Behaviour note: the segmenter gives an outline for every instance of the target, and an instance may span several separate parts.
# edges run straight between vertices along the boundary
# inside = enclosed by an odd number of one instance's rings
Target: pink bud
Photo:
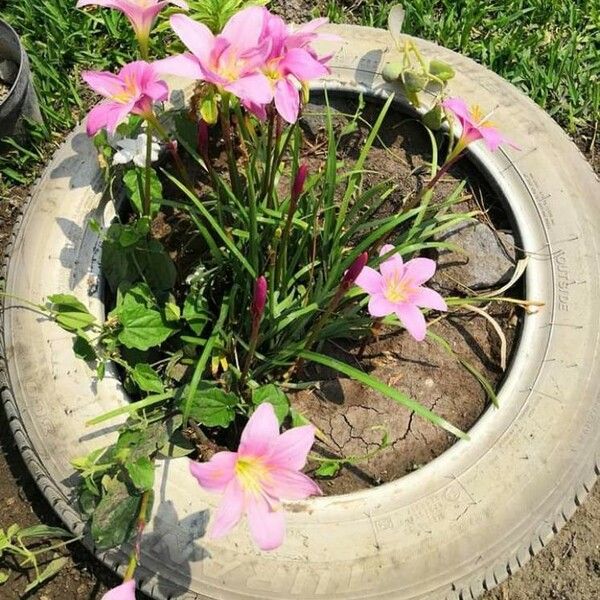
[[[360,254],[350,267],[345,273],[341,284],[343,288],[349,289],[359,276],[363,269],[366,265],[368,261],[368,252],[364,252]]]
[[[303,163],[299,168],[294,181],[291,194],[292,204],[296,204],[298,200],[304,189],[305,184],[308,174],[308,165]]]
[[[251,308],[251,312],[254,323],[258,322],[262,316],[265,308],[267,293],[267,281],[265,277],[261,275],[256,279],[254,287],[253,298]]]

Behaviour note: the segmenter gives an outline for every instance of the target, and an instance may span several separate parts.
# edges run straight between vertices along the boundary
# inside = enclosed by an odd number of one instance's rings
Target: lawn
[[[515,84],[542,106],[572,133],[596,126],[600,104],[600,0],[579,0],[575,2],[563,2],[559,0],[411,0],[407,4],[406,32],[434,41],[463,53],[486,65]],[[4,142],[0,157],[0,196],[5,195],[13,184],[28,185],[37,174],[41,165],[65,133],[81,120],[93,100],[83,86],[79,76],[82,69],[92,66],[101,69],[133,58],[126,21],[115,11],[101,10],[84,13],[74,8],[75,0],[6,0],[0,4],[0,16],[12,24],[21,36],[30,58],[46,127],[33,129],[30,142],[23,147],[10,140]],[[311,9],[314,14],[326,14],[335,22],[351,22],[384,27],[389,9],[394,3],[386,0],[319,0]]]

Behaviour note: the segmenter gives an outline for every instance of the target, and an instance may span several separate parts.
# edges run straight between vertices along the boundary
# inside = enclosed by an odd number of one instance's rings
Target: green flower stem
[[[137,41],[139,50],[140,56],[143,61],[149,61],[149,36],[136,36]]]
[[[268,198],[269,187],[271,176],[271,171],[273,167],[273,145],[274,123],[274,113],[271,109],[267,109],[269,114],[268,115],[267,143],[266,148],[264,177],[262,186],[261,195],[264,198]],[[267,206],[269,205],[267,201]]]
[[[229,94],[223,94],[220,115],[221,126],[226,148],[230,177],[233,191],[238,199],[242,199],[241,187],[234,150],[231,126],[230,99]]]
[[[148,119],[146,133],[147,137],[146,150],[145,179],[143,210],[144,216],[151,217],[152,205],[151,185],[152,165],[152,154],[153,132],[153,123]]]
[[[129,563],[123,578],[123,581],[127,581],[133,579],[136,570],[140,560],[140,551],[141,537],[147,523],[146,516],[150,499],[153,490],[146,490],[142,495],[137,519],[136,528],[137,531],[135,544],[130,556]]]
[[[245,384],[251,364],[255,354],[259,338],[260,324],[261,319],[253,319],[250,341],[242,372],[241,374],[239,387],[242,390]]]

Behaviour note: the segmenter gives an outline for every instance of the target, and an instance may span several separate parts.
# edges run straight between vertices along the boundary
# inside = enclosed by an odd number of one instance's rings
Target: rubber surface
[[[492,154],[475,144],[472,153],[510,203],[530,263],[526,275],[526,296],[546,304],[537,314],[527,317],[515,359],[500,393],[500,410],[489,410],[471,431],[471,441],[458,443],[427,466],[395,482],[357,493],[288,504],[288,538],[277,552],[261,553],[252,546],[245,524],[224,540],[210,542],[202,537],[217,498],[200,490],[188,474],[186,460],[163,462],[157,473],[155,513],[142,545],[141,587],[156,599],[384,599],[405,600],[472,599],[501,582],[538,552],[573,513],[597,478],[600,443],[600,251],[600,185],[586,161],[562,131],[543,111],[505,81],[467,58],[418,39],[423,54],[449,61],[458,73],[449,91],[487,109],[496,108],[494,119],[523,149]],[[83,527],[72,500],[74,477],[68,460],[115,438],[116,425],[99,431],[84,429],[85,420],[128,401],[113,374],[95,386],[88,368],[72,355],[72,337],[14,300],[6,300],[3,321],[2,399],[18,445],[37,483],[68,527],[79,533]],[[37,302],[51,293],[72,291],[101,316],[97,278],[98,240],[87,224],[91,218],[107,222],[95,152],[80,126],[68,139],[41,179],[16,230],[6,275],[8,291]],[[397,54],[386,31],[338,25],[331,28],[345,39],[327,85],[331,89],[386,95],[393,89],[376,74]],[[124,555],[115,550],[100,557],[120,570]],[[184,94],[176,91],[175,102],[181,102]]]

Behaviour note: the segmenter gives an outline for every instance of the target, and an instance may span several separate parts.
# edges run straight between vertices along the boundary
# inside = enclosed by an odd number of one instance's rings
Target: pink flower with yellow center
[[[270,101],[272,97],[271,86],[266,76],[258,70],[265,62],[268,47],[259,40],[262,29],[262,9],[258,7],[250,7],[239,12],[230,19],[220,34],[216,36],[205,25],[196,22],[183,14],[175,15],[170,20],[172,28],[190,52],[160,60],[156,64],[158,69],[162,72],[209,82],[249,103],[264,104]]]
[[[330,73],[326,63],[331,57],[319,58],[309,44],[320,37],[316,30],[325,23],[328,19],[318,19],[307,24],[293,32],[281,18],[262,8],[263,21],[261,39],[261,43],[269,48],[269,53],[261,70],[267,77],[271,85],[271,100],[274,100],[276,110],[287,123],[294,123],[298,119],[300,104],[300,93],[298,87],[303,86],[311,80],[320,78]],[[261,118],[266,116],[266,107],[247,103],[247,108]]]
[[[124,582],[120,585],[110,590],[104,594],[101,600],[135,600],[135,591],[136,585],[134,580],[129,580]]]
[[[157,16],[163,8],[170,4],[174,5],[184,10],[188,9],[187,3],[183,0],[79,0],[77,4],[77,8],[81,8],[92,5],[115,9],[123,13],[129,20],[139,41],[147,44],[149,35]]]
[[[251,536],[261,550],[272,550],[282,545],[285,534],[285,516],[279,505],[281,500],[300,500],[321,492],[316,483],[299,471],[305,466],[308,453],[314,442],[314,428],[310,425],[293,428],[280,435],[278,422],[272,405],[264,402],[255,410],[242,433],[238,452],[219,452],[207,463],[190,462],[190,471],[204,489],[222,494],[222,499],[209,531],[209,536],[214,539],[225,536],[237,525],[243,514],[247,515]]]
[[[426,321],[419,307],[435,309],[441,311],[447,311],[447,306],[442,296],[433,290],[422,285],[434,275],[436,268],[435,261],[425,258],[416,258],[404,263],[400,254],[396,253],[381,263],[379,267],[379,272],[372,268],[367,266],[363,268],[356,280],[356,284],[370,295],[368,310],[373,317],[384,317],[394,313],[410,334],[418,341],[422,341],[426,334]],[[390,245],[384,245],[379,255],[384,256],[395,248]]]
[[[500,145],[506,144],[518,150],[519,147],[506,138],[489,119],[478,105],[468,106],[465,101],[459,98],[449,98],[441,104],[455,116],[462,128],[461,136],[458,141],[452,153],[454,155],[458,155],[472,142],[482,139],[491,152],[496,151]]]
[[[87,84],[96,92],[107,98],[90,111],[87,120],[87,132],[90,136],[95,135],[101,128],[106,128],[110,133],[114,133],[119,124],[130,114],[134,114],[149,118],[153,117],[153,102],[167,100],[169,90],[167,84],[159,79],[153,65],[143,61],[137,61],[124,66],[117,75],[107,72],[86,71],[81,75]]]

